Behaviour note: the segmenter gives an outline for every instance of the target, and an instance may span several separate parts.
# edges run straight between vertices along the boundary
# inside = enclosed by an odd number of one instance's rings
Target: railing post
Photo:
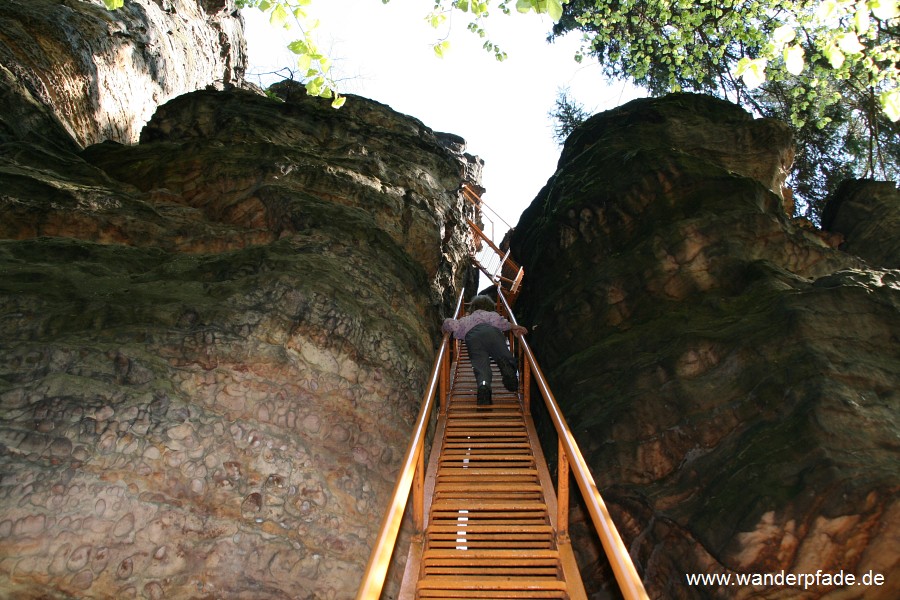
[[[523,409],[526,414],[530,414],[531,382],[531,372],[530,363],[524,355],[524,349],[523,351],[523,365],[522,374],[523,396]]]
[[[445,356],[440,367],[439,392],[439,412],[441,415],[446,414],[448,399],[450,379],[449,366],[449,356]]]
[[[558,479],[557,502],[557,530],[558,538],[563,542],[567,542],[569,538],[568,530],[569,520],[569,466],[568,455],[561,439],[558,443]]]
[[[416,463],[413,485],[413,518],[415,529],[417,533],[423,532],[425,527],[424,516],[424,495],[425,489],[424,482],[425,478],[424,457],[424,447],[422,447],[419,452]]]

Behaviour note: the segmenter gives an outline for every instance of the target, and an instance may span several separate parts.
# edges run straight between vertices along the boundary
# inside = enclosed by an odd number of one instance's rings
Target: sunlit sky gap
[[[553,23],[545,16],[495,13],[487,21],[488,36],[509,54],[502,64],[482,48],[483,40],[466,30],[465,15],[457,14],[448,27],[436,31],[424,21],[432,3],[415,0],[393,0],[385,5],[379,0],[316,0],[309,11],[320,20],[319,45],[330,53],[342,91],[368,97],[418,119],[433,130],[454,133],[466,139],[469,151],[485,160],[484,199],[506,221],[515,226],[519,216],[555,171],[560,149],[552,137],[552,123],[547,113],[553,108],[558,88],[567,88],[585,108],[596,112],[612,108],[644,93],[622,83],[606,84],[596,63],[586,60],[579,65],[573,58],[580,44],[579,36],[571,35],[550,45],[544,40]],[[285,47],[296,35],[273,27],[259,10],[244,10],[251,66],[250,80],[266,85],[280,78],[275,75],[256,75],[295,65],[296,58]],[[449,33],[451,49],[442,60],[430,50],[433,43]]]

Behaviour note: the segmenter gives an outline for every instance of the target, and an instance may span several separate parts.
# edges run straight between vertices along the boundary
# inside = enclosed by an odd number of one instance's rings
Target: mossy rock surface
[[[829,235],[800,227],[784,214],[776,174],[793,151],[783,125],[755,119],[728,103],[689,94],[634,102],[590,119],[568,139],[557,171],[524,214],[512,237],[513,255],[525,265],[526,279],[516,310],[520,321],[532,328],[530,340],[653,598],[733,597],[686,584],[684,573],[722,573],[824,571],[878,572],[899,579],[897,552],[888,549],[896,537],[900,466],[895,457],[899,428],[895,411],[900,380],[900,289],[897,272],[835,247]],[[573,531],[589,590],[600,597],[615,584],[585,520],[577,511]],[[766,598],[795,598],[796,589],[768,590]],[[891,597],[900,584],[894,582],[891,592],[873,589],[871,598]],[[557,446],[553,434],[541,423],[551,454]],[[817,589],[808,598],[822,598],[829,589]]]
[[[217,597],[240,598],[351,597],[356,589],[409,436],[440,335],[439,323],[468,277],[468,204],[456,194],[470,159],[446,148],[424,124],[363,98],[353,98],[354,109],[336,111],[309,98],[282,101],[239,91],[202,91],[163,107],[137,147],[108,142],[77,152],[19,140],[0,145],[0,404],[3,413],[0,429],[0,587],[19,598],[72,597]]]

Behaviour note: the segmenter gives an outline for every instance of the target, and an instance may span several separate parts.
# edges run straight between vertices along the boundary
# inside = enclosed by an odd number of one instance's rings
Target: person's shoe
[[[518,392],[518,380],[515,365],[502,361],[501,361],[497,363],[501,374],[504,387],[511,392]]]
[[[492,391],[490,387],[486,385],[479,385],[477,391],[477,406],[486,406],[492,404]]]

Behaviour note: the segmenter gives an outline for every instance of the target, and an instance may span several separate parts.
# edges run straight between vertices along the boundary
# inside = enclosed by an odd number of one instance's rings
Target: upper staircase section
[[[472,258],[475,265],[493,284],[499,286],[506,296],[511,305],[515,304],[524,274],[524,269],[512,259],[507,245],[506,251],[502,249],[503,243],[499,246],[490,238],[496,233],[491,231],[491,236],[487,235],[479,225],[471,220],[466,219],[474,235],[476,252]],[[482,200],[475,188],[465,181],[460,188],[464,196],[476,209],[478,215],[484,215],[484,209],[490,209]],[[498,214],[497,218],[510,230],[513,228],[503,221]],[[491,229],[495,228],[491,221]]]

